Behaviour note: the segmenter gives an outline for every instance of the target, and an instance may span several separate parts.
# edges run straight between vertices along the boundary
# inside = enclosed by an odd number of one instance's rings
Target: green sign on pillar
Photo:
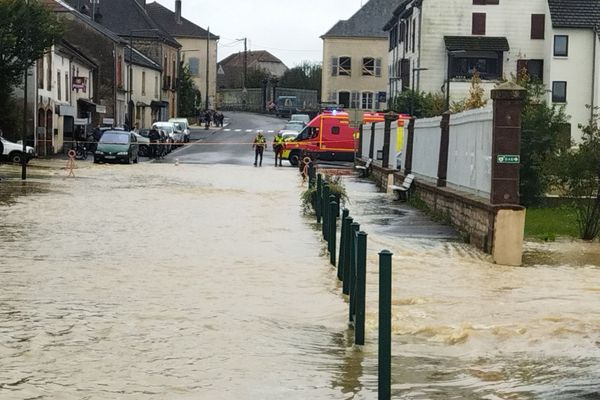
[[[519,164],[520,162],[520,155],[510,155],[501,154],[497,155],[497,163],[502,164]]]

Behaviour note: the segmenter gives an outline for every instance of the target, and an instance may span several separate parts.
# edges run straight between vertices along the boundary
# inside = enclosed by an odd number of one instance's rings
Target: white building
[[[401,91],[413,88],[418,91],[431,92],[444,92],[449,79],[449,94],[452,101],[462,100],[467,96],[473,71],[479,72],[487,93],[502,79],[507,79],[526,67],[531,75],[540,78],[549,90],[548,101],[555,104],[565,104],[567,114],[571,116],[571,137],[576,140],[581,137],[577,125],[589,119],[590,111],[586,109],[585,104],[599,104],[596,72],[599,66],[597,58],[598,37],[594,29],[600,21],[597,2],[572,0],[447,0],[443,1],[425,0],[406,0],[397,8],[384,28],[388,32],[389,50],[390,93],[392,97]]]
[[[76,139],[78,127],[83,127],[90,123],[89,116],[80,107],[81,102],[90,103],[94,93],[94,74],[97,67],[93,62],[64,40],[51,48],[42,59],[37,61],[35,70],[36,92],[35,143],[37,155],[51,155],[71,146],[72,141]]]
[[[342,105],[346,108],[372,110],[380,110],[387,107],[388,72],[387,67],[387,36],[382,28],[391,13],[400,1],[380,0],[370,0],[348,20],[340,21],[321,37],[323,41],[323,56],[322,101],[336,103]]]
[[[128,47],[125,51],[125,55],[130,78],[130,85],[128,89],[130,98],[128,100],[134,105],[132,128],[150,128],[153,122],[160,119],[158,103],[160,105],[161,75],[162,71],[161,66],[150,59],[134,48]]]

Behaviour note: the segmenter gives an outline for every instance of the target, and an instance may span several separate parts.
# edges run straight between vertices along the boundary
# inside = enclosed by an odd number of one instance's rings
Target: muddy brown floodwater
[[[391,235],[404,213],[394,213],[382,222],[378,204],[396,208],[385,195],[377,193],[371,184],[346,178],[351,198],[350,211],[369,235],[366,347],[352,347],[353,335],[347,324],[347,305],[312,218],[302,215],[298,197],[303,187],[294,168],[142,164],[135,166],[96,166],[78,170],[76,179],[64,180],[61,172],[49,171],[28,182],[25,189],[14,181],[0,183],[0,399],[377,399],[377,252],[386,247],[394,253],[393,356],[393,397],[412,399],[594,399],[600,392],[600,268],[594,256],[560,260],[547,245],[528,244],[528,265],[517,269],[493,265],[487,257],[450,237],[415,237]],[[577,254],[579,244],[563,243],[564,248]]]

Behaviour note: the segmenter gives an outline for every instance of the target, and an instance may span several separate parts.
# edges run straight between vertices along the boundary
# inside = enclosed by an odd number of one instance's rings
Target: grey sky
[[[206,29],[209,25],[211,32],[220,36],[218,55],[219,61],[230,54],[243,50],[243,43],[234,41],[247,36],[250,50],[266,50],[281,59],[288,67],[292,67],[305,60],[321,62],[322,58],[322,41],[319,37],[326,32],[339,20],[345,20],[352,16],[367,0],[222,0],[212,1],[182,0],[182,16]],[[155,0],[169,9],[174,10],[175,0]]]

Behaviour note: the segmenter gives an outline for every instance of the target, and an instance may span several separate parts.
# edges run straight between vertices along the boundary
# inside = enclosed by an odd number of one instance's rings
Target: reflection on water
[[[540,257],[527,268],[510,268],[492,265],[488,257],[457,241],[453,232],[424,220],[413,235],[404,235],[403,220],[419,221],[421,217],[389,201],[370,186],[347,178],[351,213],[369,235],[367,329],[367,346],[353,348],[353,332],[348,330],[346,306],[334,270],[330,268],[313,219],[300,215],[300,187],[296,169],[149,164],[134,166],[100,166],[79,171],[77,180],[68,180],[49,174],[49,185],[40,180],[41,190],[23,193],[0,207],[0,399],[166,399],[377,399],[377,252],[384,247],[394,251],[393,358],[393,397],[421,399],[570,399],[598,393],[600,378],[600,270],[593,264],[547,263]],[[542,244],[531,251],[548,253]]]

